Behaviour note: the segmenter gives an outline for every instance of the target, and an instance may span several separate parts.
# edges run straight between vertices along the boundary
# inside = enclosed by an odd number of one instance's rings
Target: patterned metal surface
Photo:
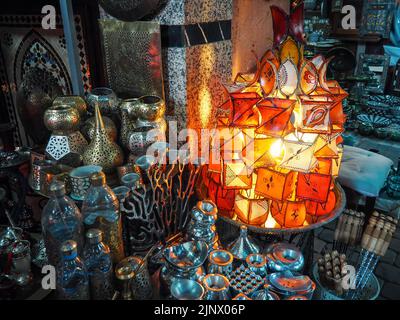
[[[166,4],[167,0],[100,0],[99,2],[101,6],[107,13],[120,20],[129,21],[135,21],[149,15],[153,15],[159,11]]]
[[[100,27],[103,39],[103,45],[106,63],[106,68],[109,85],[120,97],[139,97],[145,95],[157,95],[164,98],[163,87],[160,28],[158,23],[148,22],[125,22],[113,20],[100,19]]]
[[[390,125],[391,124],[391,120],[385,117],[384,117],[377,115],[373,115],[361,114],[357,116],[357,120],[360,122],[368,124],[370,124],[376,128],[382,127],[386,127]]]
[[[237,294],[242,293],[248,296],[259,289],[264,285],[264,280],[258,275],[257,275],[248,268],[243,265],[241,265],[229,275],[230,286],[233,291]]]
[[[71,92],[71,83],[69,73],[69,65],[67,57],[61,18],[57,15],[57,29],[48,31],[42,29],[41,25],[42,15],[0,15],[0,60],[0,80],[2,84],[2,90],[5,96],[7,110],[12,124],[16,127],[13,138],[16,145],[29,145],[33,143],[26,133],[32,132],[29,128],[25,128],[22,120],[17,117],[17,106],[19,105],[16,100],[17,92],[21,87],[22,82],[30,70],[35,69],[39,69],[46,73],[48,81],[52,80],[60,90],[59,94],[67,94]],[[77,31],[77,37],[79,54],[82,73],[82,80],[85,90],[90,88],[90,79],[87,57],[80,16],[76,15],[74,20]],[[35,81],[30,81],[33,85],[42,86],[42,80],[37,76]],[[43,121],[37,121],[38,125]]]

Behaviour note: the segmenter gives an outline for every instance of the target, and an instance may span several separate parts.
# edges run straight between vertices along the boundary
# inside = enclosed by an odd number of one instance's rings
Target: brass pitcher
[[[109,135],[107,135],[103,120],[97,103],[95,106],[95,130],[93,138],[91,142],[85,151],[83,155],[83,163],[86,165],[97,165],[102,167],[105,173],[110,173],[117,167],[122,165],[124,157],[123,153],[120,147],[110,139]]]

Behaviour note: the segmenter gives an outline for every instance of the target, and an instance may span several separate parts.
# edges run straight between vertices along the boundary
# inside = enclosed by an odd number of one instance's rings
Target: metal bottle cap
[[[87,238],[90,244],[94,244],[102,242],[103,237],[103,233],[101,230],[92,228],[94,229],[89,229],[86,234],[86,238]]]
[[[116,266],[115,273],[117,279],[122,280],[127,280],[132,279],[134,275],[134,271],[131,265],[125,260],[123,260]]]
[[[66,194],[66,191],[64,182],[56,180],[55,180],[51,183],[50,188],[50,193],[55,196],[61,196]]]
[[[68,240],[64,242],[63,242],[61,246],[61,252],[63,256],[64,259],[69,260],[74,259],[77,255],[77,243],[73,240]]]
[[[91,175],[91,185],[94,186],[101,186],[106,184],[106,177],[104,173],[102,172],[97,172]]]

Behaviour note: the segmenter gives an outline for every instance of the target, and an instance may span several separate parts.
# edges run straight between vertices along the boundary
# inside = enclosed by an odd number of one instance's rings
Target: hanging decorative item
[[[202,179],[205,186],[205,198],[210,198],[216,203],[220,215],[228,221],[233,221],[235,225],[248,225],[253,230],[263,232],[273,232],[278,229],[289,230],[302,230],[320,222],[331,220],[339,214],[344,204],[341,187],[334,183],[339,171],[343,151],[341,134],[344,130],[345,117],[342,102],[348,95],[335,80],[327,80],[326,75],[331,58],[326,59],[320,54],[309,60],[304,59],[303,16],[304,4],[300,4],[289,16],[278,7],[271,7],[274,33],[274,46],[272,50],[268,50],[257,64],[257,72],[253,75],[237,75],[235,83],[225,87],[230,99],[220,107],[221,112],[217,116],[217,137],[224,137],[220,154],[220,160],[215,161],[219,144],[210,143],[210,164],[203,166]]]

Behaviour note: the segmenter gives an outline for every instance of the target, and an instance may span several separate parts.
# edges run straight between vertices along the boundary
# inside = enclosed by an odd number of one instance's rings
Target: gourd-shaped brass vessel
[[[134,98],[130,99],[127,99],[122,101],[120,105],[121,122],[120,139],[121,144],[125,147],[128,147],[129,138],[130,134],[135,128],[135,119],[133,114],[132,116],[132,114],[137,107],[138,99]]]
[[[95,130],[93,138],[87,149],[85,151],[83,155],[83,161],[85,165],[97,165],[102,167],[105,173],[110,173],[118,166],[122,165],[124,156],[122,151],[120,147],[110,139],[106,132],[103,120],[97,104],[96,103],[95,110]]]

